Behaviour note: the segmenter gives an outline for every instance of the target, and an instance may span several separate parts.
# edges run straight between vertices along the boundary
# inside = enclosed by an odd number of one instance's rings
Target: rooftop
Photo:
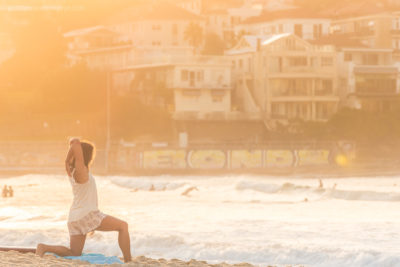
[[[64,37],[68,37],[83,36],[88,34],[97,33],[102,33],[111,35],[115,35],[116,33],[102,25],[98,25],[98,26],[83,28],[70,31],[64,34]]]
[[[275,11],[271,12],[265,11],[259,16],[255,17],[252,17],[244,21],[243,24],[255,24],[265,22],[269,22],[282,19],[329,19],[329,16],[325,15],[323,15],[310,9],[300,8],[296,8],[292,9]]]
[[[310,40],[311,45],[312,44],[321,46],[322,45],[332,45],[336,47],[337,48],[364,48],[368,47],[361,42],[361,41],[351,38],[351,35],[347,34],[333,34],[325,36],[324,36],[316,40]]]
[[[285,34],[269,35],[264,36],[256,35],[244,35],[237,45],[225,53],[229,55],[254,52],[257,50],[258,41],[262,46],[268,45],[276,41],[289,36],[293,34],[287,33],[283,33]]]

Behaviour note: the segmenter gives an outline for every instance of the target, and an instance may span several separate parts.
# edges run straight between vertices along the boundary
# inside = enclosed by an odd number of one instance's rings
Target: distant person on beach
[[[4,185],[3,189],[2,190],[2,197],[4,198],[8,197],[8,190],[7,185]]]
[[[11,186],[10,187],[9,185],[8,190],[9,197],[13,197],[14,196],[14,192]]]
[[[125,263],[131,261],[130,242],[128,227],[126,222],[111,216],[104,214],[99,211],[96,185],[94,177],[89,171],[89,167],[94,157],[94,145],[88,142],[81,141],[78,139],[71,139],[69,149],[65,162],[66,169],[73,191],[73,202],[69,212],[68,221],[68,228],[70,236],[70,248],[63,246],[57,246],[41,244],[37,244],[36,254],[42,257],[47,252],[55,253],[60,256],[81,256],[87,234],[95,230],[100,231],[118,231],[118,240],[119,246],[123,254]]]

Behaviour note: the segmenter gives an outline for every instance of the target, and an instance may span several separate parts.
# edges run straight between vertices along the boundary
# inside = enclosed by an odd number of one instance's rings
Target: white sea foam
[[[170,190],[174,190],[181,187],[185,185],[185,183],[176,182],[172,182],[158,181],[157,179],[145,178],[140,179],[134,178],[135,179],[124,177],[116,177],[111,179],[111,182],[116,185],[127,188],[132,189],[150,191],[148,190],[161,191]]]
[[[351,190],[341,190],[334,188],[321,188],[317,186],[312,187],[312,186],[297,185],[292,183],[275,184],[241,181],[236,184],[236,189],[240,191],[243,190],[251,190],[268,194],[277,194],[281,193],[286,194],[298,194],[311,193],[320,195],[322,197],[327,198],[347,200],[376,201],[392,201],[396,202],[400,201],[400,192],[377,192],[373,191]]]
[[[367,179],[327,179],[323,181],[323,188],[319,188],[319,181],[315,179],[290,179],[242,175],[221,177],[176,177],[168,176],[146,177],[97,177],[100,209],[104,212],[127,221],[130,227],[133,254],[159,258],[199,259],[214,263],[223,261],[232,263],[247,262],[262,266],[270,264],[281,266],[296,264],[308,266],[363,266],[400,266],[400,212],[400,190],[398,177]],[[14,186],[15,197],[0,200],[0,246],[34,246],[39,242],[63,245],[70,244],[66,224],[67,213],[72,199],[70,186],[66,176],[28,175],[7,179],[3,182]],[[118,246],[116,233],[97,232],[94,236],[88,237],[85,247],[85,252],[98,252],[110,255],[122,256]],[[197,188],[185,196],[181,195],[186,189]]]

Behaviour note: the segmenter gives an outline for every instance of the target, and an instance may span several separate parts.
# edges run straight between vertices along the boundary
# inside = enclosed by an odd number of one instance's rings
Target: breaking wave
[[[284,194],[311,193],[319,195],[325,198],[346,200],[353,201],[383,201],[396,202],[400,201],[400,193],[392,192],[361,191],[357,190],[347,190],[331,188],[323,188],[293,184],[293,183],[276,184],[260,183],[244,181],[241,181],[236,184],[236,190],[240,191],[249,190],[269,194]]]
[[[111,178],[111,183],[112,183],[118,186],[134,190],[141,191],[139,190],[148,191],[164,191],[175,190],[184,186],[187,183],[181,182],[176,182],[158,181],[153,179],[145,178],[132,178],[118,177],[114,177],[116,178]]]

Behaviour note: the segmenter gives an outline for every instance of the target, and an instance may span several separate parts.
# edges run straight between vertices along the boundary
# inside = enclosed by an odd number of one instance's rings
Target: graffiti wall
[[[270,149],[266,148],[254,149],[237,148],[233,149],[221,149],[217,148],[207,149],[188,149],[154,148],[145,149],[133,146],[129,147],[120,145],[112,147],[108,155],[108,167],[110,171],[120,171],[133,172],[137,170],[251,170],[297,168],[313,166],[327,166],[331,164],[338,164],[337,158],[339,154],[343,167],[349,161],[354,160],[354,146],[333,147],[333,149]],[[17,145],[6,143],[0,144],[0,170],[12,170],[20,168],[26,170],[58,169],[62,170],[66,151],[65,144],[21,144]],[[98,150],[94,168],[100,171],[105,165],[105,150]]]
[[[183,169],[187,167],[186,158],[186,150],[155,150],[151,151],[143,151],[143,168],[156,169]]]
[[[263,167],[263,151],[261,150],[234,150],[230,151],[230,168],[233,169],[258,169]]]
[[[192,150],[188,152],[187,163],[188,161],[188,166],[193,169],[221,169],[225,167],[226,165],[227,160],[225,151],[219,150]]]
[[[220,149],[200,150],[188,150],[180,149],[178,150],[164,149],[159,150],[147,150],[138,152],[142,159],[141,164],[135,166],[139,168],[148,169],[203,169],[215,170],[224,169],[237,170],[271,168],[286,168],[306,166],[313,166],[330,165],[330,150],[239,150],[224,150]]]
[[[265,156],[264,167],[277,167],[281,168],[286,167],[290,167],[294,166],[296,162],[295,153],[294,151],[288,150],[265,150],[264,153]]]
[[[298,150],[297,153],[297,166],[303,166],[322,165],[327,164],[329,163],[329,159],[330,151],[326,150]]]

